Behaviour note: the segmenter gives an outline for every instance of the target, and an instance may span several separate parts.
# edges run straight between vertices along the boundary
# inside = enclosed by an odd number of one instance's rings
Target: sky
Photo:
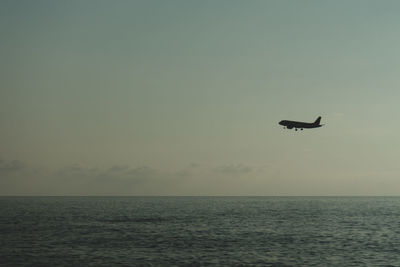
[[[6,1],[0,1],[0,195],[86,195],[275,196],[400,195],[400,125],[397,121],[399,113],[400,33],[399,1],[284,1],[176,1],[124,1]],[[277,123],[284,119],[313,122],[318,116],[322,116],[323,128],[301,131],[285,130]]]

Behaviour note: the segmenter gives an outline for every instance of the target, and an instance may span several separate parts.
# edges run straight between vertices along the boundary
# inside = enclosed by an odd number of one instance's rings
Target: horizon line
[[[400,195],[0,195],[0,198],[11,197],[400,197]]]

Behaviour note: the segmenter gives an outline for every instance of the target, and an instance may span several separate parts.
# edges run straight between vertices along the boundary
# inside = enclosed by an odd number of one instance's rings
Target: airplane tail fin
[[[321,117],[319,116],[314,123],[316,125],[320,125]]]

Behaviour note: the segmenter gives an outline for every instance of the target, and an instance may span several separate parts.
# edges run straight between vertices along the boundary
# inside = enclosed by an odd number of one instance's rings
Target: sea
[[[277,266],[400,266],[400,197],[394,197],[0,197],[0,266]]]

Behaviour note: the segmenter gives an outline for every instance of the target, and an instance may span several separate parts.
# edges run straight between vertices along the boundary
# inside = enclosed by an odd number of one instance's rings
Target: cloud
[[[208,176],[211,177],[220,177],[220,175],[237,175],[254,173],[258,172],[263,171],[265,166],[253,166],[245,164],[237,163],[239,164],[224,164],[215,166],[215,165],[200,164],[196,163],[190,163],[187,167],[175,172],[176,176],[188,178],[197,178],[201,177],[203,179]],[[217,176],[214,175],[217,174]]]
[[[133,168],[129,168],[126,173],[129,175],[134,176],[148,176],[156,174],[157,171],[155,169],[145,166],[138,166],[140,167]]]
[[[180,195],[195,194],[218,194],[219,190],[227,190],[224,179],[229,179],[233,176],[240,177],[244,175],[259,175],[260,167],[243,164],[210,165],[206,164],[189,164],[180,170],[170,170],[158,169],[148,166],[119,164],[97,167],[78,164],[69,165],[56,169],[29,167],[17,160],[9,161],[0,160],[0,173],[3,177],[7,177],[11,179],[0,179],[0,194],[10,195],[167,195],[176,194]],[[235,179],[234,184],[230,183],[230,186],[239,188],[240,179]],[[10,172],[5,175],[5,171]]]
[[[64,167],[55,172],[55,176],[63,178],[64,177],[79,177],[79,178],[95,176],[99,173],[99,170],[95,168],[87,167],[77,164],[73,164]]]
[[[122,180],[140,180],[143,178],[149,178],[156,173],[155,169],[145,166],[132,167],[128,165],[115,165],[108,168],[98,168],[86,167],[79,164],[75,164],[68,166],[64,167],[57,171],[56,170],[56,175],[60,178],[73,177],[82,179],[87,178],[90,180],[97,180],[104,181],[109,180],[113,181]]]
[[[98,176],[99,177],[103,177],[103,178],[115,180],[116,179],[133,180],[140,181],[138,180],[151,179],[156,177],[156,175],[157,171],[153,168],[145,166],[132,167],[127,165],[115,165],[108,169],[109,170],[99,171]]]
[[[62,168],[54,172],[54,178],[53,185],[60,191],[73,192],[65,194],[100,195],[118,195],[145,194],[153,189],[161,191],[161,189],[166,188],[175,182],[173,175],[147,166],[134,166],[118,164],[107,167],[97,168],[89,167],[79,164],[73,164]]]
[[[182,169],[178,170],[174,173],[177,177],[189,177],[197,174],[197,175],[203,172],[208,169],[203,167],[205,167],[198,163],[193,162],[191,163]]]
[[[193,162],[191,163],[190,163],[189,167],[192,168],[196,168],[202,166],[198,163]]]
[[[25,164],[18,160],[7,161],[0,159],[0,172],[7,173],[13,172],[17,172],[22,170],[25,168]]]
[[[252,172],[254,170],[253,167],[241,164],[232,164],[230,165],[225,165],[219,166],[213,169],[214,172],[226,174],[243,174]]]
[[[127,165],[115,165],[108,169],[108,172],[113,173],[119,173],[124,172],[128,170],[129,170],[130,167]]]

